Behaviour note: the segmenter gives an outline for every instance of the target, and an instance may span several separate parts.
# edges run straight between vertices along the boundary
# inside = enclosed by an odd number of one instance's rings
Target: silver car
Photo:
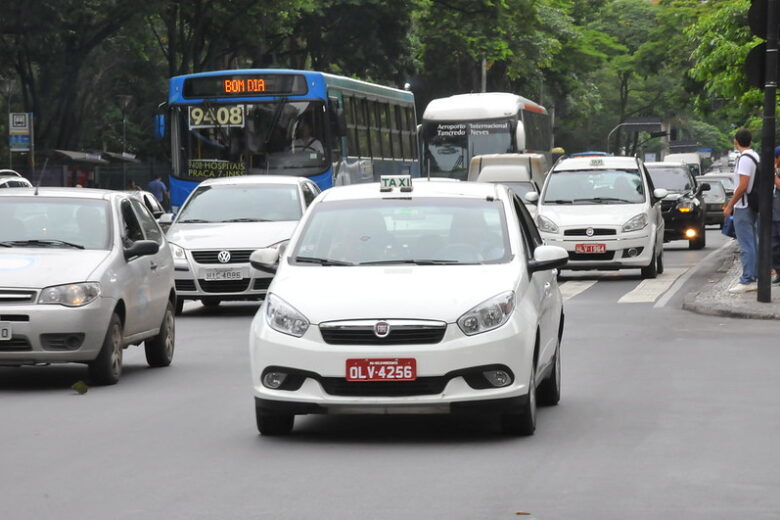
[[[182,311],[183,299],[200,300],[206,307],[214,307],[226,300],[258,300],[264,298],[273,275],[252,268],[248,258],[254,250],[279,244],[288,240],[306,208],[320,192],[316,184],[306,178],[287,176],[254,175],[207,180],[199,184],[186,200],[167,233],[175,263],[176,290],[178,295],[177,314]],[[165,224],[165,216],[159,221]]]
[[[144,343],[146,358],[150,366],[166,366],[171,363],[174,349],[174,311],[176,303],[173,275],[173,260],[166,239],[144,204],[126,193],[99,190],[64,188],[18,189],[0,191],[0,365],[13,366],[72,362],[87,363],[93,384],[115,384],[121,376],[123,348]]]

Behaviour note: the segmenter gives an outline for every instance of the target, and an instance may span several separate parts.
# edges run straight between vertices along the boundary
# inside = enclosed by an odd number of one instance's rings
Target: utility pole
[[[116,98],[122,112],[122,155],[123,159],[122,164],[123,173],[122,180],[122,185],[121,189],[126,189],[127,185],[127,162],[125,161],[126,145],[126,118],[127,108],[132,99],[132,95],[117,95]]]
[[[6,99],[7,109],[7,118],[8,132],[7,141],[9,149],[8,165],[9,169],[12,169],[12,156],[13,152],[11,151],[10,138],[11,112],[11,98],[13,91],[14,81],[11,79],[4,79],[2,82],[2,93]]]

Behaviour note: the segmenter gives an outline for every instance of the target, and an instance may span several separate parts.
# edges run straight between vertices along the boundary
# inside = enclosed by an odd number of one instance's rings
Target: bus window
[[[397,105],[390,105],[390,114],[392,138],[392,145],[394,153],[394,157],[401,160],[404,156],[401,140],[401,107]]]
[[[359,156],[365,158],[370,158],[371,156],[370,140],[369,135],[367,109],[367,100],[355,98],[356,115],[356,119],[358,142]]]
[[[411,155],[406,157],[410,159],[414,159],[418,157],[416,130],[416,122],[414,116],[414,110],[410,107],[406,107],[404,110],[404,131],[408,146],[404,147],[409,150]]]
[[[378,103],[374,101],[367,101],[368,115],[369,128],[371,148],[371,155],[375,158],[380,158],[384,156],[381,146],[381,136],[379,128],[378,113]]]
[[[356,115],[355,100],[352,96],[344,95],[344,114],[347,126],[348,148],[347,156],[359,156],[358,130],[355,119]]]
[[[388,114],[390,106],[386,103],[377,103],[379,114],[379,118],[378,118],[381,135],[381,140],[383,153],[383,157],[388,158],[395,157],[391,146],[390,125]]]

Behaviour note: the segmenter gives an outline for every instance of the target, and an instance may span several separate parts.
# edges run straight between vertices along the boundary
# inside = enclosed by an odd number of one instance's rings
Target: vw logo
[[[386,338],[390,333],[391,329],[390,324],[385,321],[378,321],[374,326],[374,334],[379,338]]]
[[[585,236],[592,237],[594,234],[594,229],[592,228],[587,228],[585,234],[587,235]]]
[[[219,262],[224,264],[229,262],[231,258],[231,255],[229,251],[225,250],[218,252],[217,258]]]

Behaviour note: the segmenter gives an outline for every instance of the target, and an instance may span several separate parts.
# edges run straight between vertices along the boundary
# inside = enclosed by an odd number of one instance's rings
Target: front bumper
[[[555,234],[540,232],[545,244],[563,247],[569,254],[569,260],[564,270],[640,268],[648,266],[653,260],[653,252],[656,239],[656,230],[647,228],[638,232],[622,233],[618,228],[602,228],[615,230],[613,235],[585,236],[565,236],[566,228],[562,228],[559,233]],[[604,244],[606,248],[606,253],[577,253],[576,248],[577,244],[594,244],[596,243]]]
[[[256,300],[263,299],[273,278],[272,274],[256,270],[248,263],[220,264],[200,264],[192,260],[188,250],[188,261],[177,260],[175,264],[175,280],[177,297],[186,300],[213,298],[221,300]],[[217,271],[230,271],[240,274],[240,278],[220,280],[207,280],[208,274]]]
[[[686,230],[695,230],[698,234],[701,230],[703,223],[702,216],[702,212],[698,211],[689,213],[681,213],[673,209],[662,214],[665,224],[664,241],[679,240],[689,240],[685,235]]]
[[[347,345],[325,344],[317,325],[311,325],[302,338],[296,338],[279,333],[266,326],[262,308],[253,322],[250,337],[250,351],[253,391],[258,407],[280,413],[376,414],[447,413],[468,409],[486,410],[495,399],[512,407],[527,396],[535,342],[535,330],[528,331],[513,320],[496,330],[470,337],[463,335],[457,325],[449,324],[442,340],[435,344],[405,345]],[[417,368],[417,380],[409,382],[350,382],[346,380],[346,360],[355,358],[415,358]],[[267,370],[292,372],[300,379],[288,390],[266,388],[260,380]],[[507,386],[499,388],[479,383],[480,371],[503,367],[513,375],[512,382]]]
[[[23,304],[19,305],[0,305],[0,321],[10,325],[12,332],[11,341],[0,341],[0,365],[11,365],[45,363],[85,362],[95,360],[102,346],[110,318],[116,306],[116,300],[102,297],[84,307],[72,308],[56,305]]]

